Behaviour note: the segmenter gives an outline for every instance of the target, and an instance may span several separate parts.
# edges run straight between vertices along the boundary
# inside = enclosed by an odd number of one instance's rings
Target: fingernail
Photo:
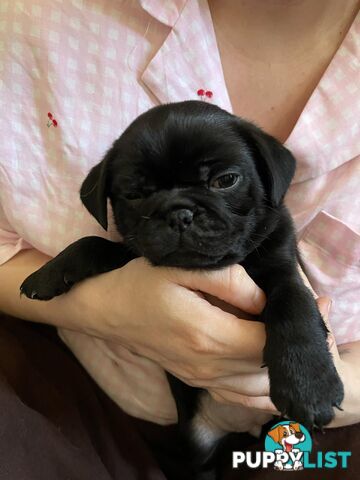
[[[264,293],[260,288],[256,287],[253,298],[253,302],[254,306],[257,311],[261,312],[265,306],[266,302],[266,297]]]

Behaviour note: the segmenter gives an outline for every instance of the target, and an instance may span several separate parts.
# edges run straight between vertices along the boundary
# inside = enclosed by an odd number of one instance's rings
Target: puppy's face
[[[106,197],[110,198],[117,226],[125,241],[134,252],[149,259],[153,264],[177,266],[188,268],[210,268],[240,262],[257,246],[259,237],[268,227],[269,212],[280,203],[293,173],[293,166],[289,167],[286,162],[279,174],[269,172],[274,159],[263,159],[267,155],[272,157],[272,150],[278,150],[278,161],[281,156],[294,160],[286,149],[252,125],[239,119],[215,106],[200,102],[183,102],[155,108],[138,117],[115,143],[102,162],[92,170],[81,189],[82,200],[92,214],[106,227]]]

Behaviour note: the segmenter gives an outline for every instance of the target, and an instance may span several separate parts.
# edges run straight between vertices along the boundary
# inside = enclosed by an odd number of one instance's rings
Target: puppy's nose
[[[187,209],[178,209],[176,210],[170,211],[167,217],[167,221],[169,225],[173,228],[179,228],[180,232],[184,230],[192,223],[193,219],[193,213],[191,210]]]
[[[297,432],[296,431],[295,436],[297,439],[301,439],[303,437],[303,433],[301,432]]]

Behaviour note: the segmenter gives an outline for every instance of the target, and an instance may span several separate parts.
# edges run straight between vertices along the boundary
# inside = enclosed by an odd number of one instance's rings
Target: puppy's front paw
[[[324,348],[311,348],[293,347],[291,352],[287,350],[286,354],[277,355],[275,361],[268,359],[270,383],[270,396],[277,409],[290,419],[295,420],[309,428],[316,427],[321,428],[330,423],[334,416],[334,407],[339,407],[344,397],[343,385],[334,365],[330,353]]]
[[[40,300],[49,300],[56,296],[60,295],[67,292],[77,280],[73,272],[64,270],[63,266],[55,258],[33,273],[28,277],[25,280],[20,287],[20,293],[26,295],[28,298]]]

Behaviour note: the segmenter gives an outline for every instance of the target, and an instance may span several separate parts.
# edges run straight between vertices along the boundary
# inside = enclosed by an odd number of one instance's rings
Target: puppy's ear
[[[277,140],[273,137],[267,134],[255,126],[250,126],[250,146],[255,156],[257,170],[265,189],[268,198],[272,206],[279,206],[286,192],[295,173],[296,161],[292,153]]]
[[[282,435],[282,431],[280,431],[281,427],[282,426],[279,426],[269,431],[268,434],[276,443],[280,443],[280,442]]]
[[[108,178],[108,165],[112,155],[110,150],[105,156],[103,160],[100,163],[93,167],[85,179],[80,190],[80,197],[84,205],[87,209],[95,218],[106,231],[108,226],[107,217]]]

